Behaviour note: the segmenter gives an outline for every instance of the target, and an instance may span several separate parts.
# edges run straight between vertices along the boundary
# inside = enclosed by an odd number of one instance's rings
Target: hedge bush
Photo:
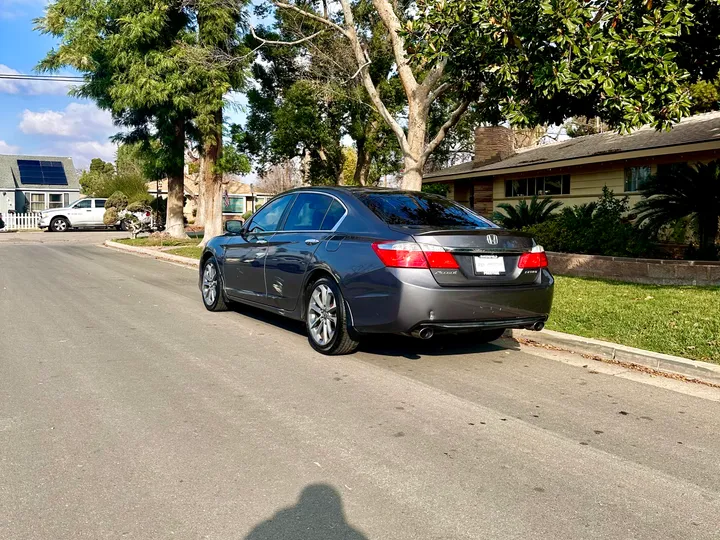
[[[539,244],[549,251],[572,253],[630,257],[653,256],[655,248],[647,233],[635,227],[627,217],[629,206],[627,197],[621,198],[614,197],[613,192],[605,187],[602,195],[597,202],[578,206],[563,208],[561,212],[545,222],[521,229],[532,235]]]

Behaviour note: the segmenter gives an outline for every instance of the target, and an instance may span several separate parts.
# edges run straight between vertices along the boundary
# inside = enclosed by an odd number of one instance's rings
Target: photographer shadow
[[[245,540],[366,540],[366,536],[348,524],[345,518],[340,494],[332,487],[326,484],[312,484],[303,490],[296,505],[280,510],[270,519],[259,524],[246,536]]]

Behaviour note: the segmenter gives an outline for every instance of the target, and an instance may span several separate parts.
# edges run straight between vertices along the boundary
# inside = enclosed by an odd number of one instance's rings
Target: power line
[[[66,82],[84,82],[84,78],[77,76],[70,76],[36,75],[12,74],[4,73],[0,73],[0,79],[5,79],[23,81],[43,81]]]

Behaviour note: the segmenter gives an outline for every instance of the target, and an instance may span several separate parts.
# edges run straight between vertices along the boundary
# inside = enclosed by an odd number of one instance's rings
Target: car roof
[[[378,193],[379,194],[414,194],[419,193],[414,191],[391,188],[363,186],[309,186],[292,189],[284,193],[305,192],[316,192],[339,193],[350,193],[354,195]]]

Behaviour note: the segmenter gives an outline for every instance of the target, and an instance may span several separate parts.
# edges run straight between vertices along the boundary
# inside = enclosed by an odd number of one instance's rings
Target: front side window
[[[478,228],[491,228],[496,227],[493,223],[472,212],[466,208],[443,197],[425,193],[364,193],[357,197],[374,213],[387,224],[425,227]]]
[[[92,201],[87,199],[83,199],[74,205],[74,208],[79,209],[87,209],[91,208],[92,202]]]
[[[289,214],[284,227],[285,231],[316,231],[320,230],[327,212],[333,200],[333,199],[327,196],[313,193],[301,193],[296,199]]]
[[[45,200],[45,193],[31,193],[30,196],[30,213],[40,212],[46,209]]]
[[[60,208],[64,207],[63,206],[63,194],[49,194],[49,200],[48,209]]]
[[[248,228],[248,232],[272,232],[277,230],[280,221],[288,205],[295,196],[286,196],[275,200],[265,206],[255,214]]]
[[[630,167],[625,169],[625,175],[624,192],[634,192],[642,190],[650,179],[651,171],[649,166],[643,166],[641,167]]]

